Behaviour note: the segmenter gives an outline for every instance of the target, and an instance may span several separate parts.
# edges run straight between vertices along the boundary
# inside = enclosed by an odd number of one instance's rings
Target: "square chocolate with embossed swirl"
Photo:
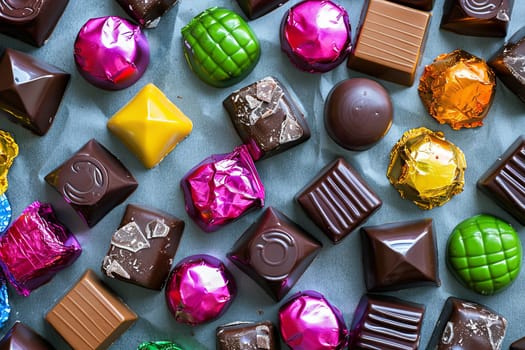
[[[45,177],[45,181],[59,192],[62,196],[84,220],[89,227],[93,227],[108,213],[115,207],[123,202],[138,186],[137,181],[125,166],[109,151],[95,140],[91,139],[78,151],[71,157]]]
[[[112,237],[109,249],[102,262],[102,271],[109,277],[132,283],[150,289],[161,290],[169,274],[173,259],[178,247],[185,225],[183,221],[167,213],[154,209],[128,204],[118,229]]]
[[[273,298],[277,301],[281,300],[290,290],[305,271],[320,251],[322,244],[282,213],[270,206],[259,219],[247,229],[234,245],[231,252],[226,255],[234,264],[254,280]]]
[[[26,0],[22,1],[4,0],[0,0],[0,33],[8,35],[38,47],[42,46],[50,36],[68,4],[69,0]]]

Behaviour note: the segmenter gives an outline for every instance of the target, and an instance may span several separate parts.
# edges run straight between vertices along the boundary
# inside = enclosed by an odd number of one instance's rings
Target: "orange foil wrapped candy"
[[[436,132],[422,127],[406,131],[401,138],[393,148],[390,155],[390,163],[387,170],[387,176],[390,182],[399,192],[401,197],[412,201],[419,207],[426,210],[445,204],[455,195],[463,191],[464,181],[464,172],[466,168],[466,162],[463,152],[452,143],[446,140],[442,132]]]
[[[496,86],[495,74],[485,61],[462,50],[456,50],[450,53],[439,55],[432,64],[426,66],[421,78],[418,90],[422,101],[429,114],[441,124],[447,123],[454,129],[480,127],[492,103]]]

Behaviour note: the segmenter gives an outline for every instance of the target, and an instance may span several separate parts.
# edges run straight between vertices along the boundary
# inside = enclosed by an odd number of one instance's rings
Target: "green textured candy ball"
[[[478,293],[485,295],[490,295],[498,292],[510,285],[517,277],[521,269],[522,257],[522,246],[516,231],[506,222],[493,216],[487,215],[476,215],[458,224],[449,237],[447,245],[447,265],[455,277],[464,285]]]
[[[254,33],[246,22],[234,12],[223,8],[214,7],[206,10],[195,17],[181,30],[183,41],[183,46],[185,58],[192,70],[201,80],[215,87],[226,87],[237,83],[249,74],[256,65],[260,57],[260,47],[259,42]]]
[[[153,341],[151,342],[145,342],[139,345],[139,346],[137,350],[185,350],[170,341]]]

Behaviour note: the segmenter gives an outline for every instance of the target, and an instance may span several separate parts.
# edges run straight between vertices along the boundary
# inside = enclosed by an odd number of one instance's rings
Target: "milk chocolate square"
[[[246,322],[238,322],[218,327],[216,333],[216,346],[217,350],[276,350],[280,349],[279,344],[279,340],[274,325],[269,321],[265,321],[256,323]]]
[[[137,319],[137,315],[125,304],[104,286],[92,270],[88,269],[80,279],[73,287],[47,314],[45,318],[73,349],[95,349],[99,350],[106,349],[131,326]]]
[[[0,350],[54,350],[55,348],[45,339],[39,334],[32,329],[21,322],[17,321],[0,341]]]
[[[183,221],[167,213],[157,210],[129,204],[122,219],[118,229],[112,236],[110,247],[102,262],[102,271],[109,277],[132,283],[150,289],[161,290],[169,274],[174,256],[177,250],[185,225]]]

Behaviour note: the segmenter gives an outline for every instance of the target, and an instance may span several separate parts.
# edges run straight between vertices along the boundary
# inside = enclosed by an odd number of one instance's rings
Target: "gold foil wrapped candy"
[[[455,195],[463,191],[464,181],[464,172],[466,168],[466,161],[463,153],[457,146],[446,140],[442,132],[436,132],[422,127],[406,131],[401,138],[393,148],[390,155],[390,163],[387,170],[387,176],[390,182],[399,192],[401,197],[412,201],[419,207],[426,210],[445,204]]]
[[[8,183],[7,178],[8,172],[14,160],[18,154],[19,149],[17,144],[13,138],[10,133],[0,130],[0,195],[7,191]]]
[[[422,101],[429,114],[441,124],[447,123],[454,129],[479,127],[483,124],[482,120],[485,118],[492,103],[496,86],[495,74],[485,61],[462,50],[456,50],[450,53],[439,55],[432,64],[426,66],[421,78],[418,90]]]

